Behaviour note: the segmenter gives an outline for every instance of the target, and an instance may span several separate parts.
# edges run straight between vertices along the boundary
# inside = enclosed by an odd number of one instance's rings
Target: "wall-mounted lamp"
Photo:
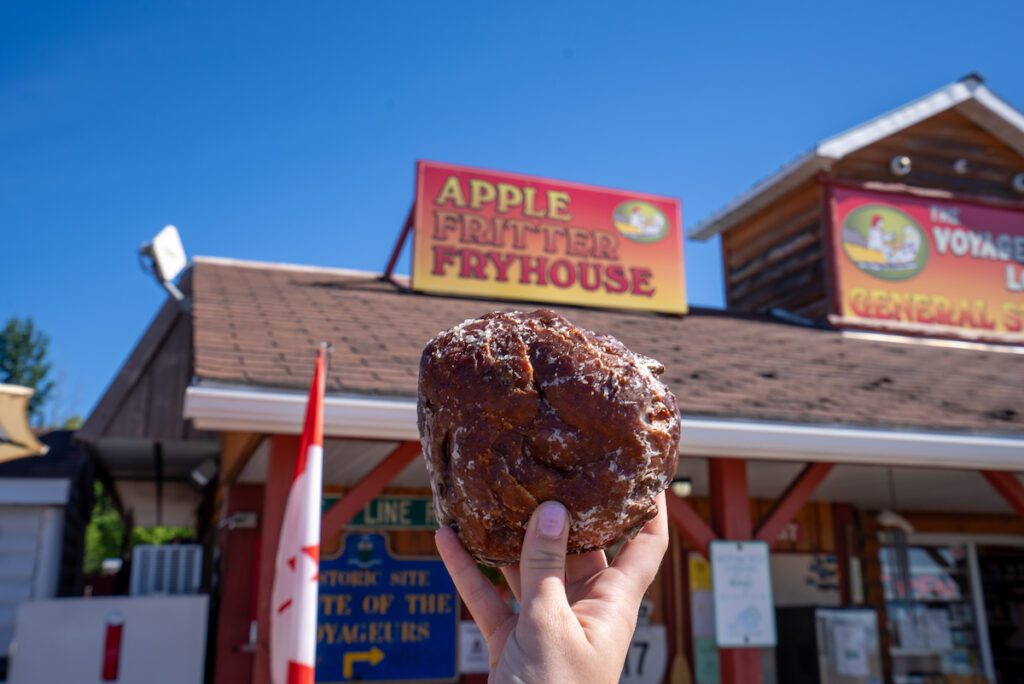
[[[681,498],[685,498],[691,495],[692,491],[692,482],[690,478],[686,477],[678,477],[673,479],[670,485],[670,489],[672,493]]]
[[[912,164],[910,157],[905,155],[897,155],[892,158],[889,165],[890,170],[893,175],[900,177],[906,176],[911,172]]]

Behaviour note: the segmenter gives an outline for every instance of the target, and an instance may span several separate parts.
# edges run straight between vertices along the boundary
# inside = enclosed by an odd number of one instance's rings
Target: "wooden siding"
[[[727,307],[741,312],[764,313],[777,308],[821,322],[829,312],[829,262],[825,232],[828,226],[821,182],[812,179],[721,236]],[[1024,158],[1001,141],[953,109],[879,141],[838,161],[825,177],[841,182],[899,184],[905,187],[937,190],[959,196],[1024,207],[1024,199],[1010,187],[1012,177],[1024,171]],[[909,155],[913,169],[908,176],[897,178],[889,170],[889,161],[896,155]],[[968,162],[968,172],[958,175],[953,164],[962,158]]]
[[[168,298],[76,436],[89,444],[106,437],[141,438],[151,440],[216,440],[212,434],[196,430],[183,417],[184,393],[193,377],[193,319],[174,301]],[[182,290],[188,295],[191,291],[190,273],[182,280]]]
[[[1010,187],[1013,176],[1024,171],[1024,159],[998,139],[955,110],[949,110],[851,154],[837,163],[831,175],[837,178],[854,181],[898,181],[910,186],[941,190],[982,199],[1004,200],[1023,204],[1021,196]],[[910,174],[901,178],[894,177],[888,170],[889,161],[898,154],[911,157],[912,167]],[[961,158],[968,162],[968,171],[961,175],[954,170],[954,163]]]
[[[812,182],[796,190],[756,216],[723,235],[722,243],[727,305],[731,309],[759,313],[778,308],[815,320],[824,318],[827,314],[826,300],[825,255],[821,223],[822,194],[819,184]]]

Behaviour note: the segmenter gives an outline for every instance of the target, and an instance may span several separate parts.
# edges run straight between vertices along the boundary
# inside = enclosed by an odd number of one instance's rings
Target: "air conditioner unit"
[[[190,595],[200,593],[202,574],[202,546],[194,543],[184,545],[140,545],[133,548],[130,593],[134,596],[163,595]]]

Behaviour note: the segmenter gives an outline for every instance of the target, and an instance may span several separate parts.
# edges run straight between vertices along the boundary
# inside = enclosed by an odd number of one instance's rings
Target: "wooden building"
[[[686,317],[556,306],[580,326],[613,334],[632,348],[666,364],[666,382],[679,397],[683,414],[680,476],[691,483],[691,497],[670,496],[673,543],[648,599],[665,658],[655,680],[733,683],[784,680],[771,650],[717,649],[706,633],[707,549],[713,539],[760,540],[772,545],[778,605],[873,605],[886,633],[887,603],[893,584],[884,509],[909,525],[913,548],[934,548],[939,533],[962,536],[942,542],[978,565],[985,543],[1024,549],[1024,488],[1015,473],[1024,469],[1024,355],[1014,348],[853,334],[834,328],[824,179],[891,191],[963,194],[1017,206],[1014,178],[1024,169],[1024,118],[972,77],[825,142],[696,228],[696,238],[722,234],[729,310],[692,310]],[[367,523],[366,507],[380,496],[429,496],[414,415],[420,350],[439,331],[488,311],[534,308],[530,303],[425,295],[375,273],[198,257],[190,269],[188,314],[170,302],[148,330],[82,432],[102,462],[115,454],[140,507],[155,495],[158,469],[165,503],[172,484],[181,493],[190,470],[215,457],[219,473],[213,489],[190,500],[199,526],[207,529],[213,570],[208,587],[218,606],[211,681],[266,683],[273,558],[315,351],[324,339],[334,345],[325,406],[324,488],[343,496],[323,513],[323,545],[339,547],[346,532],[382,529]],[[433,555],[431,532],[409,527],[384,532],[393,554]],[[998,665],[978,626],[970,677],[993,676]],[[910,156],[912,170],[895,181],[891,174],[892,156]],[[906,654],[883,640],[890,673]],[[361,661],[350,675],[373,679],[373,662]],[[403,644],[383,641],[378,645],[385,659]],[[456,644],[437,642],[435,650],[455,654]],[[461,681],[483,681],[484,674],[461,674]],[[966,173],[946,168],[966,158]]]

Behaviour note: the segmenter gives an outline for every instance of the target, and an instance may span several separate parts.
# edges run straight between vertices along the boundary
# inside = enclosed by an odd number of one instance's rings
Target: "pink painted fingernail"
[[[567,518],[567,512],[563,505],[557,502],[546,502],[541,505],[539,512],[538,527],[539,536],[551,539],[556,539],[560,538],[565,526]]]

